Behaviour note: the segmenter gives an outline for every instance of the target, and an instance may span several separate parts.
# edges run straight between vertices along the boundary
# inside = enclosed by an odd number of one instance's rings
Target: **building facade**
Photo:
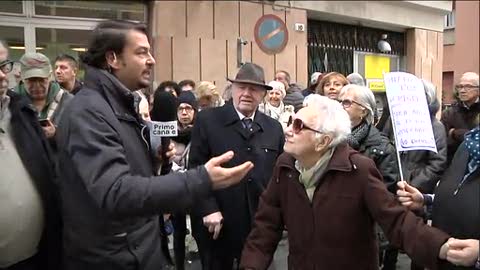
[[[3,2],[0,8],[0,38],[6,39],[10,46],[12,58],[16,60],[26,51],[41,51],[53,60],[59,53],[69,53],[76,56],[86,49],[91,29],[102,19],[126,19],[148,23],[157,64],[155,68],[155,81],[156,85],[165,80],[177,80],[188,79],[213,81],[221,92],[227,83],[226,78],[233,77],[243,62],[254,62],[264,67],[267,82],[273,79],[275,70],[287,70],[291,75],[292,81],[306,87],[311,73],[317,71],[325,72],[338,71],[345,73],[356,71],[369,78],[373,90],[383,91],[381,87],[377,88],[382,72],[401,70],[410,72],[420,77],[431,80],[438,88],[442,90],[444,16],[450,12],[452,7],[452,1],[223,1],[16,1]],[[382,52],[377,47],[377,43],[385,33],[389,37],[385,40],[391,44],[391,52]],[[275,52],[263,50],[268,43],[280,40],[282,49]],[[261,26],[273,16],[282,23],[272,22],[263,25],[273,27],[268,34]]]
[[[390,67],[388,71],[403,70],[432,81],[441,90],[442,84],[443,42],[444,16],[451,11],[451,1],[156,1],[151,3],[152,35],[156,58],[160,60],[160,65],[156,67],[155,79],[159,82],[165,80],[178,80],[190,78],[196,81],[205,80],[215,81],[221,90],[226,83],[225,77],[233,77],[239,67],[237,57],[240,51],[243,61],[252,61],[264,67],[267,81],[273,79],[275,70],[283,69],[290,72],[292,80],[306,87],[308,83],[309,74],[315,71],[333,71],[337,69],[367,73],[364,65],[368,62],[373,63],[370,59],[365,60],[365,55],[389,58]],[[269,54],[262,51],[255,37],[255,26],[262,16],[269,14],[275,15],[283,20],[288,30],[288,41],[283,51],[275,54]],[[376,45],[383,33],[390,34],[392,51],[388,53],[379,52]],[[321,39],[323,30],[324,42],[314,43],[312,36],[317,35]],[[237,38],[246,41],[245,45],[238,43]],[[327,64],[325,69],[325,51],[327,51]]]
[[[480,49],[479,38],[480,29],[479,25],[480,7],[480,2],[476,1],[453,1],[452,6],[452,12],[445,17],[444,44],[443,79],[443,101],[445,105],[450,105],[455,101],[453,93],[454,85],[459,79],[462,74],[466,72],[474,72],[479,73]]]

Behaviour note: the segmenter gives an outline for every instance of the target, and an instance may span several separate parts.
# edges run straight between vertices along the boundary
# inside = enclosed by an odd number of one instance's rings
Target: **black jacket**
[[[70,93],[73,95],[76,95],[82,88],[84,84],[82,81],[76,80],[75,79],[74,87]]]
[[[465,174],[469,155],[463,142],[459,147],[453,159],[451,164],[441,179],[438,186],[435,191],[435,196],[433,204],[432,221],[433,226],[440,229],[455,238],[462,239],[480,239],[480,167],[468,177],[462,185],[460,184]],[[459,267],[444,261],[439,268],[441,270],[447,270],[474,269],[473,265],[471,268]]]
[[[39,269],[50,269],[54,270],[61,269],[61,243],[62,230],[57,188],[54,182],[55,178],[53,158],[47,141],[38,121],[36,110],[30,103],[29,99],[18,94],[12,91],[8,91],[7,94],[10,98],[9,109],[12,115],[11,122],[14,143],[20,157],[25,167],[33,181],[42,199],[45,216],[45,226],[39,247],[38,246]]]
[[[187,209],[196,199],[207,195],[211,189],[208,175],[204,167],[181,174],[172,174],[164,176],[154,176],[153,159],[149,150],[148,131],[140,117],[135,112],[133,95],[112,75],[103,70],[87,67],[85,87],[77,93],[74,100],[66,110],[57,136],[60,161],[59,170],[64,226],[64,246],[66,269],[137,269],[154,270],[161,269],[165,263],[164,254],[161,249],[159,214]]]
[[[370,125],[369,133],[364,140],[360,142],[360,148],[357,150],[361,153],[372,159],[383,176],[383,180],[388,190],[395,194],[396,190],[396,183],[400,177],[398,167],[395,148],[388,138],[379,132],[377,128],[372,125]]]
[[[446,135],[447,133],[448,157],[448,163],[449,165],[459,145],[463,142],[464,134],[475,127],[479,125],[480,106],[480,102],[475,103],[468,108],[464,106],[462,102],[458,102],[450,108],[446,110],[442,113],[441,121],[445,127]],[[448,133],[451,129],[455,129],[452,133]]]
[[[210,236],[200,221],[202,217],[218,211],[222,213],[224,220],[224,225],[216,242],[222,247],[225,252],[239,256],[245,240],[250,231],[253,218],[258,206],[259,197],[269,182],[277,158],[283,151],[284,137],[282,127],[279,122],[265,115],[257,110],[251,131],[244,128],[232,103],[228,103],[222,107],[202,111],[198,114],[192,135],[189,164],[191,168],[203,164],[212,157],[220,155],[229,150],[233,150],[235,154],[232,160],[226,163],[225,167],[232,167],[247,161],[253,161],[254,167],[239,184],[220,191],[214,192],[210,198],[197,206],[193,210],[194,219],[200,222],[194,222],[198,225],[193,232],[201,237]]]

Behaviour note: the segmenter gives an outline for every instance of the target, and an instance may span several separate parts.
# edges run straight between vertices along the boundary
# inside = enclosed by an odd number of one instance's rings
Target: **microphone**
[[[151,137],[161,137],[161,148],[162,164],[168,164],[169,162],[166,153],[170,144],[170,137],[176,137],[178,133],[177,120],[177,101],[175,96],[168,92],[164,91],[155,91],[154,98],[153,107],[150,113],[151,118],[152,122]],[[152,147],[155,146],[152,142]],[[154,149],[155,151],[158,149]]]

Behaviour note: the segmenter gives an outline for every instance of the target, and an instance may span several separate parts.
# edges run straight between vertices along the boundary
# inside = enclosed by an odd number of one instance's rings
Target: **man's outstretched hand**
[[[221,155],[213,158],[212,158],[204,165],[209,175],[212,182],[212,186],[214,190],[225,188],[235,184],[241,181],[245,176],[254,166],[252,162],[248,161],[240,165],[230,168],[225,168],[221,167],[221,164],[225,163],[232,159],[234,155],[234,151],[229,151]]]

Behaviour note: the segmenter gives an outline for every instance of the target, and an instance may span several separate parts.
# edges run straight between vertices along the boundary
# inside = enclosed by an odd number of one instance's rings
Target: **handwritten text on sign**
[[[401,72],[392,72],[384,74],[384,79],[388,101],[395,132],[395,138],[398,151],[421,150],[428,150],[437,152],[435,140],[432,127],[425,93],[422,81],[412,74]]]

